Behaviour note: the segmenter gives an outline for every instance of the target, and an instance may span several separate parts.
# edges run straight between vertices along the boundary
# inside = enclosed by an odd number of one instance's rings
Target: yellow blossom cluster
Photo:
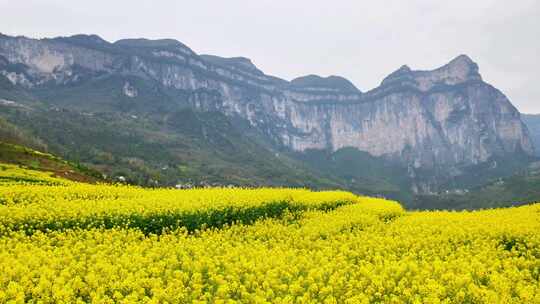
[[[52,176],[53,173],[34,170],[25,169],[20,167],[16,165],[0,163],[0,185],[7,186],[11,185],[32,184],[57,185],[65,185],[73,183],[68,180],[63,179]]]
[[[469,212],[406,212],[396,202],[357,196],[342,192],[315,192],[287,189],[254,189],[147,190],[134,187],[73,185],[67,186],[24,186],[36,193],[34,198],[38,202],[13,200],[3,205],[2,225],[11,229],[0,236],[0,303],[268,303],[540,303],[540,205]],[[6,224],[18,205],[29,208],[28,218],[62,220],[72,216],[79,222],[89,211],[72,214],[64,211],[45,217],[37,210],[66,210],[71,199],[73,209],[116,213],[120,210],[157,214],[191,210],[203,220],[209,220],[203,214],[214,206],[263,206],[265,201],[280,201],[285,198],[289,206],[278,215],[258,217],[252,221],[228,221],[225,226],[210,225],[191,231],[184,225],[150,234],[143,226],[76,226],[64,229],[36,230],[32,233]],[[0,196],[17,195],[24,197],[24,191],[0,188]],[[82,197],[62,196],[59,187],[75,193],[78,186]],[[110,208],[100,207],[99,200],[106,201]],[[116,204],[129,209],[116,209]]]
[[[146,233],[161,233],[163,229],[170,229],[184,227],[190,231],[203,228],[217,227],[238,222],[249,223],[261,218],[281,216],[285,211],[297,211],[315,209],[333,209],[342,205],[356,203],[358,198],[351,193],[339,191],[317,192],[315,196],[308,190],[302,189],[270,188],[248,189],[232,188],[194,189],[190,190],[160,189],[151,190],[135,187],[75,184],[69,186],[11,185],[6,188],[0,186],[2,196],[0,208],[0,235],[21,230],[29,234],[39,231],[65,230],[75,228],[110,228],[114,227],[137,228]]]

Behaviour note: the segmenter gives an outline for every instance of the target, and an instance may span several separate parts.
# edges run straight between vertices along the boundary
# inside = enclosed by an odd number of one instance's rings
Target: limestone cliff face
[[[351,147],[404,164],[413,170],[418,169],[446,168],[451,171],[458,167],[483,163],[492,157],[503,157],[517,154],[532,155],[534,151],[526,128],[522,122],[518,111],[499,90],[482,81],[477,65],[465,55],[461,55],[442,67],[431,71],[416,71],[404,66],[385,78],[378,88],[362,93],[346,79],[335,76],[324,78],[313,75],[298,78],[290,82],[263,73],[249,59],[241,57],[229,58],[197,54],[180,42],[167,39],[162,40],[128,39],[110,43],[96,36],[78,35],[73,37],[36,40],[23,37],[0,36],[0,73],[15,85],[29,89],[69,85],[74,86],[94,78],[110,75],[137,77],[176,92],[182,92],[184,98],[195,107],[222,111],[230,116],[239,115],[260,129],[274,141],[294,150],[321,149],[337,150],[344,147]],[[125,81],[117,90],[130,98],[137,98],[141,92],[133,82]]]
[[[344,147],[352,146],[376,156],[384,156],[405,162],[414,167],[432,167],[436,165],[477,164],[485,161],[494,156],[502,156],[514,153],[533,154],[533,148],[526,129],[520,119],[520,114],[505,96],[499,91],[481,80],[477,65],[463,54],[441,68],[431,71],[413,71],[404,66],[386,78],[378,88],[363,94],[356,100],[346,102],[322,103],[306,103],[292,102],[290,119],[295,129],[303,131],[304,134],[288,137],[289,145],[296,150],[302,150],[324,146],[330,147],[334,150]]]

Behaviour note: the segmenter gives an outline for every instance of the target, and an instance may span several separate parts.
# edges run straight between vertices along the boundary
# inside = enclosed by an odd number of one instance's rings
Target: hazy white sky
[[[227,56],[247,56],[265,73],[288,79],[307,74],[340,75],[349,79],[363,92],[378,85],[384,76],[407,63],[412,69],[430,69],[440,66],[459,54],[466,54],[479,64],[484,79],[503,91],[520,111],[527,113],[540,113],[540,83],[538,79],[540,68],[540,0],[460,0],[446,1],[424,0],[393,0],[371,1],[347,0],[324,1],[320,0],[250,0],[195,0],[189,1],[175,0],[94,0],[90,1],[66,0],[0,0],[0,33],[36,37],[65,36],[78,33],[94,33],[110,41],[129,37],[174,38],[188,45],[196,52]]]

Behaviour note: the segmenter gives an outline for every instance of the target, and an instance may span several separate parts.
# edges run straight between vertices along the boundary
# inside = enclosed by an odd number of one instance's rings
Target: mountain
[[[534,146],[537,148],[536,151],[536,155],[540,157],[540,114],[521,114],[522,118],[528,129]]]
[[[226,58],[210,55],[198,55],[186,45],[175,40],[126,39],[110,43],[93,34],[41,39],[0,35],[0,96],[3,100],[2,114],[12,123],[20,125],[62,153],[95,164],[96,155],[107,155],[110,165],[127,162],[132,173],[140,171],[148,177],[185,180],[201,171],[207,180],[217,176],[219,181],[233,180],[243,184],[278,184],[307,179],[309,185],[337,185],[364,192],[361,182],[381,186],[383,196],[404,192],[426,194],[480,185],[494,178],[511,175],[514,171],[527,165],[534,155],[533,143],[519,113],[502,92],[483,81],[477,65],[468,56],[460,55],[442,67],[429,71],[419,71],[403,66],[385,78],[377,88],[362,92],[346,79],[338,76],[322,77],[312,74],[288,81],[266,74],[245,57]],[[362,166],[369,167],[385,176],[362,173]],[[343,168],[353,163],[352,168],[345,175]],[[179,167],[192,169],[179,175]],[[269,168],[275,171],[271,174],[260,174]]]

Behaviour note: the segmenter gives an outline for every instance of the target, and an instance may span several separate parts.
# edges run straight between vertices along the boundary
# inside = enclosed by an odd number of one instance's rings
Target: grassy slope
[[[19,145],[3,142],[0,141],[0,163],[7,164],[12,164],[24,168],[51,173],[55,177],[63,178],[75,181],[86,182],[97,182],[102,180],[101,174],[98,172],[77,164],[71,163],[50,154],[41,152]],[[7,167],[2,170],[6,170]]]
[[[40,152],[41,151],[47,151],[47,146],[44,142],[27,131],[19,128],[0,117],[0,163],[11,164],[26,168],[52,173],[52,175],[71,180],[85,182],[95,182],[103,180],[102,174],[97,171],[88,168],[77,163],[69,162],[63,159],[48,153]]]
[[[409,207],[417,209],[473,209],[503,207],[540,202],[540,171],[537,169],[532,169],[525,173],[518,174],[492,182],[486,185],[471,189],[468,193],[462,194],[446,194],[434,196],[417,196],[413,204]]]

